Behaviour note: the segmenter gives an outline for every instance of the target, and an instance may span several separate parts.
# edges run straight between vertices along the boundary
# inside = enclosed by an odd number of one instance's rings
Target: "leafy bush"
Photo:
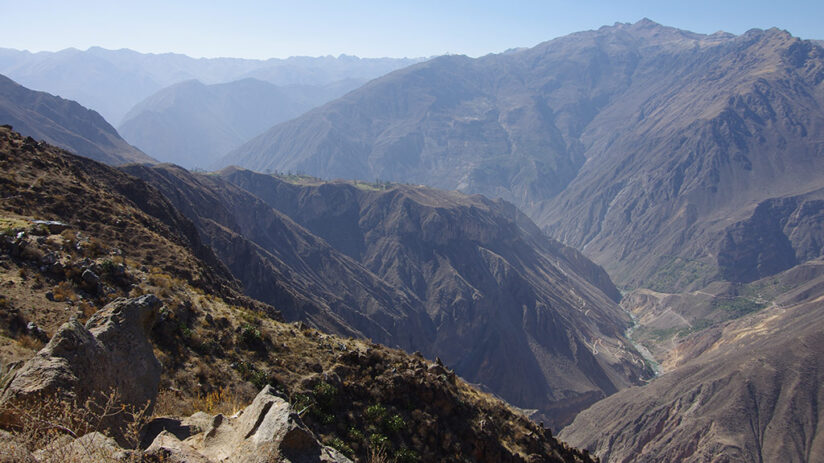
[[[383,405],[379,404],[375,404],[370,406],[366,409],[364,414],[365,418],[373,423],[378,424],[383,420],[387,413],[386,409]]]
[[[319,382],[313,389],[313,394],[318,405],[325,410],[333,410],[336,404],[337,390],[334,386],[326,382]]]
[[[398,433],[406,428],[406,422],[400,415],[396,414],[388,418],[385,423],[385,427],[388,432],[394,433]]]
[[[378,433],[374,433],[369,436],[370,447],[376,449],[381,449],[387,447],[389,443],[389,438],[382,434]]]
[[[413,450],[405,448],[400,448],[395,454],[395,463],[415,463],[420,461],[419,455]]]
[[[345,455],[350,458],[354,458],[354,451],[351,446],[345,443],[341,438],[335,437],[328,441],[327,445],[334,448]]]
[[[353,441],[361,442],[365,439],[365,435],[358,429],[354,427],[350,427],[348,431],[348,437]]]
[[[258,328],[250,324],[244,324],[241,328],[239,339],[240,344],[244,345],[249,348],[254,350],[258,350],[264,348],[263,336]]]

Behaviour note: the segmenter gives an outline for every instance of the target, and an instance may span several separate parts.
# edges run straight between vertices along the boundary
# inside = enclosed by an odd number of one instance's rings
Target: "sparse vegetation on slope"
[[[84,320],[117,296],[157,295],[161,304],[151,334],[155,354],[164,368],[160,381],[161,392],[156,412],[185,415],[198,408],[211,413],[249,403],[260,388],[270,384],[282,393],[321,439],[362,462],[379,449],[389,459],[403,461],[592,461],[587,455],[557,442],[546,430],[490,396],[476,391],[440,364],[364,341],[330,336],[300,324],[282,323],[275,309],[239,295],[237,285],[220,266],[206,263],[215,257],[200,242],[196,231],[154,189],[123,173],[24,138],[3,127],[0,132],[2,244],[0,265],[4,278],[0,308],[0,365],[13,375],[22,360],[28,358],[72,315]]]

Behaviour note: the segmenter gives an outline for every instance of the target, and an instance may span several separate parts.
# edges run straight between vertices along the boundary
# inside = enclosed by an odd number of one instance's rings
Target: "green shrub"
[[[249,381],[259,390],[263,389],[267,385],[269,384],[269,376],[264,372],[260,370],[256,370],[250,375]]]
[[[388,418],[385,423],[385,427],[388,432],[392,433],[396,433],[401,431],[406,428],[406,424],[403,418],[400,415],[396,414]]]
[[[389,443],[389,437],[379,433],[375,433],[370,435],[369,439],[370,447],[374,449],[379,449],[387,447]]]
[[[354,458],[354,450],[347,444],[341,439],[337,437],[330,439],[327,445],[334,448],[343,454],[350,458]]]
[[[420,461],[420,458],[417,453],[413,450],[405,448],[400,448],[395,454],[395,463],[416,463]]]
[[[386,409],[383,405],[379,404],[375,404],[368,407],[367,408],[364,414],[365,418],[375,424],[382,422],[387,413]]]
[[[337,388],[326,382],[321,382],[313,388],[313,394],[318,405],[323,409],[328,411],[330,410],[334,410],[336,404],[337,394]]]
[[[350,427],[348,431],[348,437],[353,441],[361,442],[365,440],[365,435],[358,429],[354,427]]]
[[[241,328],[239,339],[239,343],[254,350],[260,349],[264,347],[263,336],[258,328],[250,324],[244,324]]]

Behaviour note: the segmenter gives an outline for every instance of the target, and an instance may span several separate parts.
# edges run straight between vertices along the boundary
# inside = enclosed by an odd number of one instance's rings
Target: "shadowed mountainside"
[[[125,166],[126,171],[159,188],[195,225],[244,286],[247,293],[279,308],[289,320],[303,320],[335,333],[360,336],[441,359],[470,381],[482,384],[519,407],[536,409],[540,418],[554,426],[568,421],[576,412],[592,402],[636,382],[647,373],[643,361],[622,336],[629,319],[605,293],[587,282],[578,272],[590,274],[615,300],[619,296],[604,271],[576,252],[546,238],[527,218],[509,204],[419,187],[398,186],[374,192],[344,183],[299,187],[262,174],[258,178],[267,189],[253,188],[257,196],[225,180],[239,181],[249,172],[227,171],[221,176],[188,173],[177,166]],[[303,210],[314,218],[298,225],[274,204],[265,202],[283,188],[290,191],[288,210]]]
[[[573,250],[546,237],[528,218],[507,202],[413,186],[312,182],[294,185],[278,178],[229,168],[220,174],[278,209],[394,287],[402,288],[419,303],[436,330],[428,343],[414,348],[439,356],[467,380],[481,383],[518,407],[538,409],[539,417],[554,425],[563,423],[588,404],[636,381],[646,372],[644,363],[622,335],[629,321],[613,302],[620,297],[603,270]],[[529,381],[511,380],[522,373]]]
[[[247,294],[278,307],[288,320],[304,320],[326,331],[348,336],[367,337],[387,345],[399,346],[411,351],[418,345],[425,345],[433,330],[429,320],[411,296],[390,286],[352,260],[248,192],[216,176],[195,174],[173,165],[145,166],[125,166],[125,171],[145,180],[163,192],[179,210],[194,222],[202,235],[243,285]]]
[[[31,91],[0,74],[0,124],[8,124],[24,135],[56,145],[80,155],[102,162],[115,165],[133,162],[154,162],[154,160],[122,139],[114,128],[110,125],[97,113],[74,102],[42,92]]]

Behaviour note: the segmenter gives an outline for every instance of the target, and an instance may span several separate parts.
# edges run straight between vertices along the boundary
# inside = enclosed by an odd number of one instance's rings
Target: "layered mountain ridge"
[[[208,85],[252,78],[280,85],[324,85],[349,79],[368,80],[421,60],[420,58],[360,58],[352,56],[301,57],[261,60],[230,58],[197,59],[185,55],[170,53],[159,54],[141,53],[129,49],[111,50],[97,47],[84,50],[71,48],[55,52],[30,52],[11,49],[0,49],[0,72],[28,87],[72,99],[99,112],[113,125],[120,124],[124,115],[136,104],[158,91],[173,84],[194,79],[199,80]]]
[[[480,383],[520,407],[536,410],[537,417],[554,426],[566,422],[589,403],[638,381],[648,373],[643,361],[622,335],[630,321],[610,297],[619,297],[605,273],[578,253],[546,238],[529,220],[509,204],[419,187],[331,183],[290,184],[276,177],[229,169],[216,176],[189,173],[173,166],[132,166],[125,169],[158,187],[192,220],[251,295],[279,307],[287,301],[302,300],[299,311],[282,310],[287,319],[305,320],[332,332],[362,336],[441,359],[469,381]],[[587,282],[578,272],[591,274],[610,296]]]
[[[45,93],[30,90],[0,74],[0,123],[10,125],[22,134],[42,140],[104,163],[116,165],[133,162],[156,162],[151,158],[122,139],[116,130],[97,113],[75,102]]]
[[[361,85],[364,81],[355,79],[314,86],[279,86],[253,78],[246,78],[228,83],[207,85],[195,80],[186,81],[167,87],[148,97],[129,110],[118,127],[119,132],[130,142],[160,159],[189,168],[206,168],[221,156],[277,123],[291,119],[314,107],[340,96]]]
[[[756,204],[772,197],[801,194],[820,187],[816,173],[822,168],[822,48],[778,30],[754,30],[740,36],[693,34],[644,20],[565,36],[526,50],[474,59],[458,56],[441,57],[385,76],[334,102],[274,128],[228,155],[223,161],[252,169],[302,172],[327,178],[383,179],[419,183],[511,200],[558,240],[582,250],[614,275],[619,285],[633,287],[651,284],[659,270],[675,258],[698,262],[706,268],[697,286],[722,277],[715,257],[726,227],[745,218]]]

